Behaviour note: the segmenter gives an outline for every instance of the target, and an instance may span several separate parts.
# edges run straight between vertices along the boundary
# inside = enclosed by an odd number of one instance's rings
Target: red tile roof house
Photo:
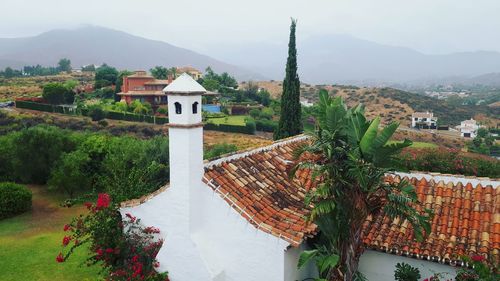
[[[134,100],[138,100],[142,102],[149,102],[152,106],[156,106],[160,105],[167,104],[167,97],[163,91],[166,86],[172,82],[172,78],[170,76],[168,80],[155,79],[152,75],[148,75],[146,71],[135,71],[135,73],[131,75],[123,77],[123,82],[121,92],[116,94],[121,97],[121,101],[125,101],[128,105]]]
[[[177,112],[169,116],[170,183],[153,194],[140,199],[125,202],[122,206],[122,214],[131,213],[141,219],[142,223],[160,228],[164,244],[157,257],[160,263],[160,271],[169,271],[171,280],[180,281],[254,281],[258,280],[275,281],[303,280],[314,275],[312,267],[297,271],[297,263],[300,252],[307,247],[306,239],[315,235],[316,225],[305,222],[311,206],[304,206],[304,196],[312,185],[309,171],[302,170],[291,180],[288,175],[294,149],[307,138],[301,136],[277,142],[272,145],[238,153],[208,162],[203,162],[203,132],[200,108],[201,96],[206,90],[189,76],[183,75],[165,88],[169,101],[169,112]],[[435,213],[432,223],[432,232],[423,243],[416,242],[407,222],[392,221],[383,216],[368,219],[365,223],[363,237],[367,249],[361,259],[359,269],[372,281],[393,280],[394,264],[404,261],[420,268],[424,277],[430,276],[433,272],[448,272],[454,277],[454,266],[462,264],[460,257],[464,255],[481,254],[498,260],[500,243],[499,181],[455,176],[399,173],[386,178],[391,181],[398,181],[405,178],[414,183],[421,205],[416,208],[432,208]]]

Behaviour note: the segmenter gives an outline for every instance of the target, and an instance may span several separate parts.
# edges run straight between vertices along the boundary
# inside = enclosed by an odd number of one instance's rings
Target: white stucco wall
[[[203,183],[197,192],[192,195],[192,206],[196,207],[192,214],[191,235],[201,252],[214,276],[219,275],[219,281],[253,281],[257,280],[276,281],[292,280],[284,278],[285,251],[289,243],[276,237],[256,229],[235,210],[230,207],[222,198]]]
[[[414,267],[419,268],[421,274],[422,280],[431,276],[435,273],[446,273],[448,274],[443,276],[445,280],[450,279],[454,280],[456,273],[455,268],[450,266],[433,262],[394,255],[370,250],[367,250],[361,257],[358,270],[366,276],[369,281],[387,281],[394,280],[394,272],[396,264],[403,262],[407,263]]]
[[[178,199],[185,198],[186,194],[182,188],[169,188],[169,189],[146,202],[136,207],[121,209],[122,214],[130,213],[140,219],[142,224],[146,226],[154,226],[159,228],[161,232],[161,236],[164,240],[163,246],[158,254],[157,258],[160,263],[159,272],[168,271],[171,279],[176,281],[211,280],[208,272],[196,246],[191,240],[188,232],[189,226],[189,220],[185,211],[187,206],[186,202]]]

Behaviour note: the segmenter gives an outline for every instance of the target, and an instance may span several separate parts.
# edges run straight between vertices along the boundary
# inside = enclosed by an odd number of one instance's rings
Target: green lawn
[[[229,116],[220,118],[211,118],[206,121],[212,123],[217,124],[238,125],[244,126],[245,124],[245,119],[249,117],[246,115],[231,115],[233,116]]]
[[[438,146],[438,145],[431,143],[424,142],[420,142],[414,141],[412,145],[410,146],[413,148],[437,148]],[[387,143],[394,143],[399,141],[390,141]]]
[[[56,263],[55,258],[61,250],[61,243],[64,233],[62,229],[65,223],[69,222],[71,218],[86,210],[82,207],[64,208],[58,206],[61,199],[49,195],[45,192],[43,187],[33,187],[33,211],[11,218],[0,221],[0,281],[35,280],[99,280],[98,267],[88,267],[83,264],[86,258],[86,253],[85,249],[79,249],[65,263]]]

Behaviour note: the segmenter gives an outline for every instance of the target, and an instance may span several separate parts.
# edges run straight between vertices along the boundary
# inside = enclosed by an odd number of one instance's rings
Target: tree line
[[[62,72],[68,72],[72,69],[70,60],[66,58],[61,58],[58,62],[57,66],[53,66],[45,67],[38,64],[36,65],[30,65],[24,66],[21,70],[13,69],[11,66],[7,67],[2,71],[0,71],[0,76],[5,78],[9,78],[27,76],[41,76],[56,75]]]

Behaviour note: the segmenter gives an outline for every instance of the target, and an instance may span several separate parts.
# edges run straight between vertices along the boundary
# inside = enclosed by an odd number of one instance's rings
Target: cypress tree
[[[300,88],[299,77],[297,73],[297,57],[295,33],[297,20],[291,18],[290,34],[288,48],[288,55],[286,67],[286,73],[283,85],[283,92],[281,98],[281,113],[278,127],[274,133],[274,139],[276,140],[300,134],[303,130],[303,126],[301,120]]]

